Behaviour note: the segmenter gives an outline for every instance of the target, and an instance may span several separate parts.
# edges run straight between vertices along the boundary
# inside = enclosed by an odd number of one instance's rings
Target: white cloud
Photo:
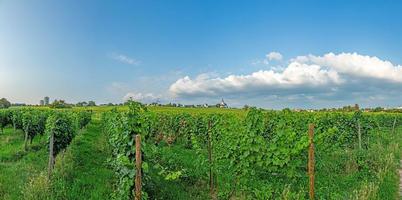
[[[123,98],[124,101],[131,100],[139,101],[145,103],[153,102],[154,101],[155,101],[162,97],[159,95],[155,95],[152,93],[140,93],[128,92]]]
[[[350,75],[350,76],[361,77],[373,78],[387,80],[397,82],[402,82],[402,65],[394,65],[388,61],[384,61],[376,57],[365,56],[354,53],[343,53],[339,54],[329,53],[322,56],[315,56],[313,55],[298,57],[294,60],[304,63],[313,63],[324,67],[328,67],[333,69],[340,73]]]
[[[115,60],[116,60],[123,63],[131,65],[139,65],[140,63],[141,62],[133,58],[131,58],[128,56],[121,54],[113,54],[111,57]]]
[[[186,76],[178,80],[170,86],[169,91],[175,96],[204,96],[202,95],[213,96],[222,94],[239,93],[248,93],[262,91],[270,91],[279,89],[283,89],[287,90],[292,89],[296,89],[300,87],[308,87],[310,88],[321,87],[325,85],[335,85],[343,83],[336,71],[323,69],[317,65],[309,65],[296,62],[292,62],[286,69],[281,72],[276,72],[272,70],[266,71],[261,70],[248,75],[231,75],[224,78],[212,78],[205,74],[200,74],[194,80],[187,76]]]
[[[391,99],[393,94],[402,92],[402,69],[401,65],[395,65],[388,61],[385,61],[375,57],[366,56],[355,53],[343,53],[339,54],[329,53],[322,56],[309,55],[305,56],[299,56],[290,60],[289,64],[280,70],[261,70],[245,75],[233,75],[221,77],[212,77],[207,74],[201,74],[193,78],[186,76],[179,79],[170,85],[169,91],[172,96],[176,98],[211,97],[221,97],[244,98],[249,99],[255,97],[259,98],[268,96],[277,95],[279,100],[294,96],[301,98],[307,101],[324,101],[343,102],[343,100],[348,98],[352,101],[361,98],[377,95]]]
[[[282,54],[281,54],[278,52],[271,52],[267,54],[266,55],[264,59],[256,59],[251,61],[251,64],[254,65],[269,65],[270,63],[270,61],[281,61],[283,58]]]
[[[272,61],[270,60],[275,60],[279,61],[282,60],[283,57],[282,54],[281,54],[278,52],[271,52],[269,53],[265,56],[269,59],[268,60]]]

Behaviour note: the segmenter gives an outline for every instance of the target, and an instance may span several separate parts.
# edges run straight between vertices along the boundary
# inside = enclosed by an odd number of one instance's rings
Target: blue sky
[[[0,0],[0,97],[5,97],[14,102],[38,103],[41,98],[46,95],[71,102],[94,100],[99,103],[120,102],[129,97],[145,102],[153,101],[191,103],[215,103],[224,97],[230,106],[249,104],[269,108],[298,107],[302,108],[331,107],[359,103],[363,106],[402,106],[402,66],[402,33],[402,3],[393,1],[219,1],[60,1],[40,0],[36,1]]]

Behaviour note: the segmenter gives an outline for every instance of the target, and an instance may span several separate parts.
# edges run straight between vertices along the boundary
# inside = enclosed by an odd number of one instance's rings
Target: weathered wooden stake
[[[396,122],[397,118],[395,116],[392,129],[392,134],[396,133],[395,132],[395,130]]]
[[[314,149],[314,140],[313,142],[314,136],[314,124],[309,124],[309,146],[308,163],[308,167],[309,183],[309,196],[311,200],[315,199],[314,198],[314,170],[315,166]]]
[[[209,121],[208,124],[208,156],[210,171],[209,183],[210,185],[210,191],[211,199],[216,199],[215,188],[214,182],[214,178],[213,167],[212,168],[213,162],[213,157],[212,148],[213,148],[211,140],[211,121]]]
[[[28,131],[25,131],[25,135],[24,146],[24,150],[27,151],[28,149],[28,143],[27,145],[28,139]],[[29,130],[28,127],[27,129]]]
[[[52,132],[50,137],[49,146],[49,155],[48,172],[48,178],[50,179],[52,173],[52,169],[53,171],[55,161],[54,160],[54,133]]]
[[[142,166],[141,147],[141,135],[137,134],[135,138],[136,152],[136,167],[135,186],[135,200],[141,200],[142,184],[141,176],[142,176],[141,172]]]
[[[358,135],[359,149],[360,151],[362,149],[362,145],[361,132],[361,126],[359,121],[358,124]]]

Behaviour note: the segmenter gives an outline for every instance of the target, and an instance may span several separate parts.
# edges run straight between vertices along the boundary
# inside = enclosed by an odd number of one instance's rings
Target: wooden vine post
[[[54,133],[52,132],[50,137],[49,148],[49,155],[48,172],[48,178],[50,178],[52,173],[52,169],[53,171],[55,161],[54,156]]]
[[[24,145],[24,150],[27,151],[28,149],[28,132],[29,128],[27,128],[23,131],[25,132]]]
[[[28,149],[28,132],[25,132],[24,145],[24,150],[27,151]]]
[[[142,177],[141,170],[142,166],[141,147],[141,135],[137,134],[135,137],[135,141],[136,151],[135,157],[136,159],[136,167],[135,186],[135,200],[141,200],[142,184],[141,175]]]
[[[359,144],[358,142],[359,146],[359,150],[363,149],[362,148],[362,144],[361,131],[361,125],[359,120],[358,125],[358,140]]]
[[[210,173],[209,181],[210,187],[210,191],[211,199],[217,199],[215,191],[214,176],[212,165],[213,165],[213,155],[212,150],[213,148],[211,140],[211,122],[209,119],[208,124],[208,128],[207,132],[208,138],[208,158],[210,170],[209,175]]]
[[[394,120],[392,130],[392,134],[394,134],[395,133],[395,129],[397,117],[395,117]]]
[[[314,170],[315,166],[314,149],[314,140],[313,142],[314,134],[314,124],[309,124],[309,145],[308,162],[308,166],[309,184],[309,194],[310,200],[313,200],[314,198]]]

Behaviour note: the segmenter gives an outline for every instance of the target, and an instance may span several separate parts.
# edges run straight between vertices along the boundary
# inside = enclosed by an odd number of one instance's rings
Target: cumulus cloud
[[[271,52],[267,54],[266,55],[264,59],[256,59],[251,61],[251,64],[254,65],[269,65],[270,63],[270,61],[281,61],[283,58],[282,54],[281,54],[278,52]]]
[[[339,54],[329,53],[322,56],[309,55],[305,56],[299,56],[290,60],[288,65],[281,70],[261,70],[245,75],[232,75],[224,77],[211,76],[207,74],[201,74],[193,78],[189,76],[185,76],[179,79],[170,85],[169,92],[175,97],[185,98],[196,97],[212,97],[227,96],[248,98],[254,96],[265,97],[274,95],[280,97],[290,97],[295,96],[310,100],[332,100],[334,101],[347,98],[366,97],[377,95],[386,96],[396,92],[402,92],[402,67],[380,59],[376,57],[365,56],[354,53],[341,53]]]
[[[126,94],[123,99],[125,101],[132,100],[139,101],[145,103],[146,103],[152,102],[157,100],[162,96],[157,95],[152,94],[154,93],[138,93],[130,92]]]
[[[239,93],[247,93],[267,91],[272,91],[282,89],[288,90],[297,89],[300,87],[312,88],[312,89],[321,87],[327,85],[337,85],[343,82],[336,71],[323,69],[317,65],[310,65],[294,62],[292,62],[283,72],[276,72],[272,70],[267,71],[261,70],[248,75],[233,75],[223,78],[212,78],[206,74],[202,74],[193,79],[188,76],[181,78],[170,86],[169,91],[175,96],[214,96],[222,94]]]
[[[140,63],[139,61],[133,58],[131,58],[128,56],[121,54],[112,54],[111,56],[113,59],[126,64],[133,65],[139,65]]]
[[[267,59],[271,61],[271,60],[275,60],[279,61],[282,60],[283,57],[282,54],[281,54],[277,52],[271,52],[266,55]]]
[[[304,63],[313,63],[322,66],[331,68],[342,74],[346,74],[357,77],[363,77],[380,79],[398,82],[402,83],[402,65],[395,65],[388,61],[383,61],[377,57],[373,57],[360,55],[356,53],[343,53],[339,54],[329,53],[322,56],[313,56],[315,55],[303,56],[298,57],[293,61]]]

